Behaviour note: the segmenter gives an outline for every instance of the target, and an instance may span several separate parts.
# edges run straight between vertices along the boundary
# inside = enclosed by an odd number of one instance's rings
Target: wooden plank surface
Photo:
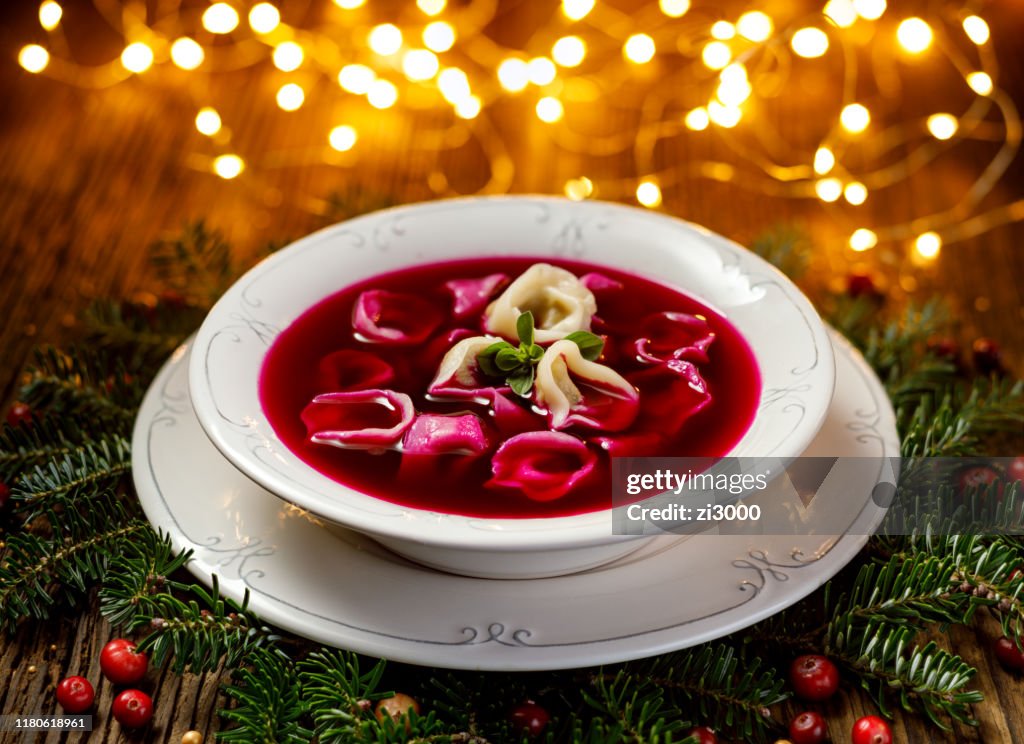
[[[73,334],[83,309],[96,297],[128,297],[158,288],[146,264],[146,245],[200,217],[227,234],[244,265],[270,240],[285,241],[326,224],[323,201],[330,193],[385,195],[407,202],[429,197],[430,157],[405,153],[417,136],[416,122],[396,122],[391,149],[359,153],[337,166],[311,162],[307,167],[264,167],[238,182],[225,182],[192,165],[206,146],[190,125],[198,101],[178,91],[169,75],[152,81],[132,80],[107,91],[84,91],[26,74],[6,60],[0,67],[5,112],[0,119],[0,399],[9,402],[32,346]],[[915,294],[942,293],[954,306],[965,343],[982,334],[999,340],[1011,364],[1020,371],[1024,346],[1024,226],[1009,226],[946,250],[939,264],[918,274]],[[63,676],[85,670],[95,684],[99,681],[95,661],[110,632],[92,604],[78,616],[26,624],[16,636],[0,640],[0,712],[44,715],[55,711],[52,687]],[[985,622],[977,630],[958,628],[936,639],[980,669],[976,684],[987,700],[976,708],[981,728],[958,727],[944,735],[913,717],[896,715],[897,742],[1024,742],[1024,682],[998,668],[988,650],[997,627]],[[667,195],[665,209],[744,242],[773,223],[800,222],[823,247],[844,239],[820,205],[771,200],[729,185],[687,182]],[[91,736],[49,734],[23,741],[179,742],[183,731],[197,729],[212,738],[222,700],[216,674],[182,677],[163,672],[152,679],[152,690],[159,695],[156,723],[142,738],[125,737],[105,714]],[[236,123],[232,147],[247,153],[263,153],[265,142],[283,150],[301,139],[301,120],[280,112],[246,86],[218,86],[216,105]],[[544,158],[536,153],[544,144],[544,130],[510,120],[505,127],[511,155],[518,168],[512,190],[558,192],[565,180],[585,171],[589,164],[581,157]],[[913,178],[896,198],[865,205],[866,223],[887,221],[927,204],[941,205],[961,184],[954,170],[948,179]],[[1006,62],[1004,74],[1012,90],[1021,91],[1021,52],[1012,46],[1024,31],[1023,14],[1006,4],[993,24]],[[9,3],[0,10],[0,43],[8,53],[33,35],[35,3]],[[853,720],[872,709],[859,692],[848,689],[825,708],[835,742],[845,742]],[[683,161],[726,154],[694,139],[680,139],[663,156]],[[449,183],[471,185],[483,182],[478,159],[467,157],[465,165],[447,163]],[[999,193],[1020,199],[1024,169],[1017,162]],[[840,276],[849,269],[842,251],[832,251],[824,267]],[[883,282],[896,283],[881,255],[866,258]],[[101,685],[98,711],[109,710],[110,687]],[[607,165],[611,172],[628,172],[629,163]],[[307,113],[312,118],[327,122],[330,111]],[[270,155],[253,159],[265,166],[275,161]],[[88,3],[71,2],[69,16]]]

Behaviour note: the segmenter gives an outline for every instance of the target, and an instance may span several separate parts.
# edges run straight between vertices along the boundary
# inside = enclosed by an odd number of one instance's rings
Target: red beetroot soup
[[[313,306],[280,334],[266,355],[259,386],[262,407],[280,439],[311,467],[345,486],[389,502],[446,513],[495,518],[527,518],[569,516],[608,508],[611,503],[611,457],[622,455],[703,457],[724,455],[738,442],[752,422],[760,396],[761,380],[752,352],[737,330],[717,312],[671,287],[611,268],[564,260],[502,257],[452,261],[418,266],[372,277],[344,289]],[[549,430],[551,421],[535,394],[523,398],[496,381],[505,415],[511,410],[513,425],[495,415],[496,403],[427,394],[443,357],[456,342],[466,337],[485,335],[483,311],[514,280],[537,263],[552,264],[584,278],[597,303],[589,330],[605,341],[596,363],[609,367],[637,390],[635,417],[627,428],[609,432],[580,423],[561,424],[558,441],[572,448],[518,447],[519,452],[535,452],[528,466],[542,478],[568,472],[588,459],[587,471],[557,498],[501,483],[492,463],[496,449],[522,429]],[[302,414],[317,396],[335,394],[346,404],[345,425],[388,427],[403,419],[403,411],[371,390],[385,390],[407,395],[417,418],[469,424],[487,440],[471,454],[407,454],[398,446],[352,450],[313,441]],[[575,381],[596,412],[614,409],[618,402],[605,388],[581,378]],[[457,302],[448,282],[481,279],[468,293],[477,303]],[[384,328],[372,338],[355,330],[355,315]],[[366,407],[376,402],[386,406],[375,413]],[[608,420],[622,420],[614,410]]]

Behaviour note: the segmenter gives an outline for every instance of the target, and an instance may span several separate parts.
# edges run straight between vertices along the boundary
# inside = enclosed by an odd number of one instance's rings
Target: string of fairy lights
[[[404,109],[442,112],[441,128],[418,137],[437,153],[472,136],[486,153],[489,177],[478,193],[501,193],[510,189],[515,168],[492,114],[504,98],[528,99],[552,146],[571,154],[598,157],[632,152],[633,172],[619,179],[580,174],[563,183],[568,198],[632,198],[649,209],[661,206],[664,192],[691,178],[727,182],[774,197],[817,200],[842,213],[851,251],[864,252],[883,242],[907,244],[916,263],[934,261],[943,246],[1024,218],[1024,199],[993,204],[993,191],[1021,146],[1022,126],[1014,102],[998,85],[998,65],[988,25],[972,2],[925,17],[898,15],[884,0],[830,0],[812,14],[787,8],[788,17],[753,9],[725,19],[717,3],[691,7],[690,0],[661,0],[627,14],[597,0],[562,0],[560,16],[541,24],[520,49],[500,45],[485,32],[500,11],[498,0],[475,0],[450,8],[445,0],[419,0],[390,19],[374,18],[373,0],[334,0],[313,28],[288,24],[285,19],[308,17],[307,0],[213,2],[198,8],[162,0],[155,14],[144,2],[93,0],[94,7],[125,40],[120,56],[99,67],[76,64],[63,34],[64,10],[57,0],[45,0],[39,7],[39,22],[48,39],[22,47],[17,57],[22,68],[85,88],[106,87],[169,65],[195,76],[226,74],[270,61],[275,82],[274,105],[286,112],[302,111],[311,96],[345,96],[366,110],[319,133],[309,151],[327,161],[367,144],[378,126],[373,116]],[[954,206],[885,226],[858,224],[857,207],[929,165],[952,146],[974,140],[998,144]],[[812,149],[788,146],[783,131],[768,135],[771,103],[803,94],[797,79],[816,70],[825,74],[841,95],[812,107],[823,134]],[[970,101],[959,113],[938,109],[923,118],[900,116],[898,68],[931,63],[947,79],[938,90],[962,89]],[[222,114],[211,100],[195,112],[194,127],[209,156],[205,167],[229,181],[259,167],[258,157],[231,151]],[[730,159],[665,163],[655,155],[659,145],[673,138],[711,136],[714,131],[728,147]],[[628,126],[596,134],[579,125],[614,107],[635,113]],[[452,193],[443,172],[435,167],[428,182],[436,194]],[[864,97],[866,73],[873,75],[875,92]],[[310,163],[308,153],[296,158],[296,165]]]

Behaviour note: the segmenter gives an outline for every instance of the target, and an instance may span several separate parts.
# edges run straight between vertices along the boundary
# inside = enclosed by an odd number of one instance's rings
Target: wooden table
[[[146,263],[146,245],[200,217],[230,237],[244,265],[269,241],[286,241],[327,223],[331,217],[322,200],[331,193],[385,195],[405,201],[429,198],[429,163],[403,153],[402,142],[416,131],[407,125],[392,133],[394,148],[357,152],[337,166],[314,162],[304,167],[275,167],[271,156],[253,156],[253,174],[228,183],[193,165],[206,144],[190,125],[198,101],[180,92],[173,74],[126,82],[106,91],[84,91],[25,73],[6,60],[0,67],[5,112],[0,123],[0,402],[13,399],[19,370],[36,344],[73,335],[83,309],[96,297],[129,297],[159,289]],[[920,273],[915,294],[942,293],[954,307],[962,341],[989,335],[1000,342],[1011,364],[1020,371],[1024,346],[1024,249],[1024,225],[1006,227],[946,249],[936,266]],[[0,713],[47,714],[55,711],[52,687],[61,677],[90,668],[110,633],[93,603],[81,617],[26,624],[16,636],[0,641]],[[665,209],[742,241],[779,222],[801,222],[830,258],[826,266],[840,278],[849,257],[835,247],[844,236],[817,204],[774,200],[726,185],[690,181],[666,195]],[[945,736],[912,717],[896,716],[897,742],[1007,742],[1024,740],[1024,682],[999,669],[988,650],[996,626],[984,623],[978,631],[956,628],[940,641],[980,670],[975,683],[987,700],[976,709],[981,728],[959,727]],[[256,71],[250,75],[256,94],[246,86],[217,86],[216,105],[236,129],[231,147],[245,153],[285,151],[303,139],[305,122],[325,119],[317,108],[300,117],[273,108]],[[222,700],[216,675],[180,677],[169,673],[156,676],[157,717],[147,741],[177,743],[185,730],[198,729],[212,741]],[[506,139],[517,170],[512,190],[558,192],[566,179],[586,171],[584,158],[544,158],[542,130],[510,120]],[[921,173],[890,198],[864,205],[865,223],[889,221],[928,205],[939,205],[963,184],[955,168],[973,167],[970,162],[955,164],[948,179],[937,181]],[[995,42],[1004,62],[1004,83],[1013,91],[1024,92],[1024,56],[1014,45],[1024,31],[1024,13],[1009,5],[992,11]],[[0,11],[0,30],[6,57],[37,32],[34,3],[5,3]],[[828,709],[834,740],[846,741],[853,721],[873,708],[864,696],[848,689]],[[104,54],[112,40],[84,22],[96,34],[73,38],[85,57]],[[464,167],[448,163],[449,184],[471,186],[481,180],[472,163]],[[1017,162],[999,189],[1000,195],[1020,199],[1023,168]],[[121,742],[122,735],[107,715],[88,741]],[[671,158],[708,156],[695,137],[675,144]],[[866,255],[867,264],[890,282],[882,252]],[[80,741],[79,737],[50,734],[39,741]],[[69,3],[68,19],[88,7],[82,1]],[[108,710],[110,701],[101,697],[97,709]],[[804,123],[784,122],[799,132]]]

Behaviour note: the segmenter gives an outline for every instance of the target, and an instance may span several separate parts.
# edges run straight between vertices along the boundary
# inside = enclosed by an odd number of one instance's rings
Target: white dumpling
[[[516,323],[520,315],[528,311],[533,313],[535,327],[535,341],[542,344],[558,340],[575,331],[589,331],[592,317],[598,308],[593,294],[572,272],[544,263],[539,263],[532,266],[515,280],[487,309],[484,325],[486,331],[510,339],[517,339]]]
[[[576,425],[607,431],[619,431],[631,425],[636,417],[639,406],[639,396],[634,386],[610,367],[584,359],[577,344],[569,340],[560,340],[548,347],[537,365],[534,388],[537,401],[547,412],[551,428],[556,430]],[[586,391],[580,389],[582,384]]]
[[[481,352],[501,339],[491,336],[477,336],[464,339],[455,344],[443,357],[433,380],[428,388],[430,394],[451,394],[460,391],[472,391],[488,385],[479,369],[476,359]]]

